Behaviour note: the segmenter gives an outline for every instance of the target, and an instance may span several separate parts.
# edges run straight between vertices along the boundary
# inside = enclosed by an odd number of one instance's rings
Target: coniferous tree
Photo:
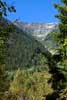
[[[66,61],[67,55],[67,0],[61,0],[61,4],[54,4],[54,8],[55,6],[56,10],[57,8],[59,13],[56,15],[54,16],[59,19],[58,30],[59,30],[57,35],[55,36],[57,36],[57,40],[59,45],[59,50],[58,48],[60,59],[59,58],[57,62],[56,59],[53,59],[52,65],[55,60],[56,64],[56,67],[53,65],[50,66],[50,68],[52,76],[51,78],[52,82],[52,87],[54,90],[53,94],[47,96],[47,100],[51,100],[49,99],[55,100],[66,100],[67,99],[66,95],[67,93],[64,95],[66,97],[63,97],[63,94],[62,96],[63,98],[61,99],[59,98],[61,98],[60,93],[65,90],[67,89],[65,89],[67,85],[66,78],[64,74],[66,73],[64,69],[63,71],[62,68],[58,68],[57,63],[64,63],[65,59]],[[53,66],[53,70],[52,70],[51,66]],[[55,56],[58,57],[58,55]],[[54,70],[54,72],[52,71]]]
[[[58,9],[59,14],[55,15],[55,17],[59,19],[59,27],[58,25],[59,29],[59,35],[58,35],[60,47],[59,49],[61,56],[62,54],[63,61],[67,56],[67,0],[61,0],[61,4],[60,5],[58,4],[54,4],[54,7]]]
[[[58,29],[59,29],[57,37],[58,39],[59,45],[59,49],[58,50],[60,55],[61,61],[59,58],[58,62],[64,63],[67,57],[67,0],[61,0],[61,4],[54,4],[54,8],[55,6],[56,10],[57,8],[59,13],[56,15],[54,16],[59,19]],[[65,90],[65,89],[67,86],[66,75],[65,77],[66,70],[62,70],[62,68],[60,68],[60,71],[56,65],[57,71],[54,67],[54,72],[56,73],[52,73],[53,75],[52,74],[53,78],[52,76],[53,80],[52,85],[53,83],[52,87],[54,88],[54,94],[51,95],[51,99],[54,95],[54,100],[65,100],[67,99],[66,94],[67,96],[67,92],[64,97],[63,97],[63,95],[60,97],[62,97],[64,98],[61,99],[59,98],[60,96],[60,93]],[[59,80],[58,79],[62,79],[60,80]],[[57,80],[58,80],[58,82],[58,83],[57,82]],[[56,84],[54,83],[56,83],[58,84]]]

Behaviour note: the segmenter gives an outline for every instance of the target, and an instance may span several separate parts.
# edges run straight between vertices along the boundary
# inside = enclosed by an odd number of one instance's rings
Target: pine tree
[[[66,78],[64,74],[65,74],[65,70],[62,70],[62,68],[58,68],[57,64],[58,65],[57,63],[62,63],[66,60],[67,54],[67,0],[61,0],[61,3],[60,1],[61,4],[54,4],[54,6],[57,10],[58,8],[58,14],[54,16],[59,19],[58,30],[59,30],[57,35],[55,36],[57,36],[57,40],[59,43],[58,42],[59,46],[59,50],[58,48],[59,54],[60,60],[59,58],[57,62],[56,60],[57,59],[53,57],[53,60],[52,65],[50,65],[50,69],[52,71],[50,73],[52,74],[51,81],[52,79],[51,83],[52,81],[52,87],[54,90],[53,94],[47,96],[47,100],[66,100],[67,98],[63,97],[65,98],[61,99],[59,98],[60,96],[61,91],[64,91],[67,85]],[[56,67],[55,68],[55,64],[53,64],[54,61],[56,63]],[[58,59],[58,55],[54,55],[57,57]],[[53,70],[52,68],[53,65]],[[50,59],[49,60],[50,62]],[[66,94],[65,95],[66,97]]]
[[[61,4],[54,4],[54,8],[55,6],[56,10],[57,8],[59,13],[56,15],[54,16],[59,19],[58,29],[59,29],[57,37],[58,39],[59,45],[59,49],[58,49],[60,56],[61,58],[62,56],[62,62],[59,58],[58,62],[62,63],[66,62],[64,61],[67,60],[67,0],[61,0]],[[67,86],[66,75],[65,77],[66,70],[62,70],[62,68],[60,68],[60,71],[56,65],[56,68],[54,68],[54,73],[52,73],[52,77],[53,81],[52,82],[52,86],[54,90],[54,92],[51,96],[52,99],[53,95],[55,100],[58,98],[58,100],[60,100],[59,96],[60,98],[60,94],[64,89],[65,91],[65,89]],[[63,100],[66,100],[67,98],[65,93],[65,98],[64,96]],[[57,67],[57,71],[56,69]],[[57,81],[58,79],[58,83]]]
[[[59,14],[55,15],[55,17],[59,19],[59,27],[58,25],[59,29],[59,35],[58,35],[60,47],[59,49],[61,56],[62,54],[63,61],[67,56],[66,52],[67,54],[67,49],[66,51],[67,47],[67,0],[61,0],[61,4],[60,5],[58,4],[54,4],[54,6],[57,10],[58,9]]]

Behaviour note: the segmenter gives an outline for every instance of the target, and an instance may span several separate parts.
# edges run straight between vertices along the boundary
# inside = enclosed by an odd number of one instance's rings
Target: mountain
[[[15,69],[17,69],[19,67],[21,68],[33,66],[46,66],[47,61],[47,57],[48,59],[51,55],[51,53],[49,47],[51,48],[52,44],[53,45],[55,49],[55,44],[51,37],[50,32],[55,31],[57,28],[57,24],[50,23],[44,24],[46,23],[24,23],[17,21],[15,21],[12,23],[9,21],[5,19],[2,19],[0,22],[1,22],[0,25],[0,30],[4,28],[4,27],[8,27],[8,25],[12,25],[13,29],[13,30],[14,31],[10,32],[9,37],[7,43],[7,52],[6,63],[6,67],[10,69],[10,70]],[[53,51],[53,48],[52,49]]]
[[[19,67],[21,68],[34,66],[41,65],[39,62],[40,62],[39,59],[40,61],[43,57],[42,53],[43,51],[47,52],[47,51],[42,44],[35,39],[30,35],[26,33],[28,32],[26,32],[22,29],[21,29],[9,21],[5,19],[2,19],[0,22],[1,22],[0,25],[0,30],[1,30],[6,27],[8,27],[8,25],[11,25],[11,28],[13,28],[13,31],[9,33],[9,37],[7,41],[7,49],[6,64],[6,68],[11,70],[16,69]],[[44,59],[46,59],[45,57],[44,55]]]
[[[57,45],[55,41],[53,39],[50,33],[57,30],[59,28],[57,26],[59,25],[56,23],[25,23],[18,21],[20,20],[16,20],[12,23],[15,25],[19,28],[23,30],[28,34],[32,36],[38,41],[43,44],[44,47],[48,49],[46,50],[48,50],[52,53],[54,53],[55,49]]]

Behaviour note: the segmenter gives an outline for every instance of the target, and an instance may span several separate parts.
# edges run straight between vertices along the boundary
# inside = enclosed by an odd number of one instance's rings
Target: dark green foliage
[[[9,37],[9,33],[13,31],[13,29],[12,25],[9,25],[6,27],[1,28],[3,26],[0,27],[1,29],[0,32],[0,64],[5,64],[5,60],[7,56],[7,41]]]
[[[58,45],[57,51],[58,49],[58,54],[53,55],[52,60],[53,60],[52,65],[50,62],[49,64],[50,68],[50,72],[52,75],[51,80],[48,81],[51,82],[52,82],[52,87],[54,90],[54,91],[51,95],[50,93],[47,97],[46,96],[47,100],[53,99],[54,100],[58,100],[56,99],[61,100],[66,100],[67,99],[66,94],[67,96],[67,91],[63,97],[63,93],[60,92],[63,91],[64,88],[64,91],[67,86],[67,83],[66,78],[67,80],[66,76],[67,77],[65,74],[67,71],[66,72],[67,63],[64,62],[67,62],[67,1],[66,0],[62,0],[60,1],[64,4],[58,5],[60,4],[54,4],[54,7],[58,9],[59,14],[55,15],[55,17],[59,19],[58,32],[56,32],[53,36],[55,39]],[[51,63],[50,58],[48,62],[50,61]],[[61,96],[59,95],[62,94]],[[59,60],[58,58],[59,56]]]
[[[11,6],[7,6],[9,5],[5,2],[7,1],[4,1],[0,0],[0,18],[4,17],[2,16],[7,16],[7,12],[9,11],[10,12],[16,12],[16,10],[14,6],[13,5]]]
[[[59,12],[60,13],[54,16],[56,17],[60,20],[59,27],[59,36],[58,36],[60,43],[61,44],[58,44],[62,46],[61,50],[63,51],[63,58],[67,57],[66,56],[66,52],[67,52],[66,50],[67,46],[65,44],[64,46],[67,36],[67,4],[66,0],[62,0],[60,1],[64,4],[62,6],[58,4],[54,4],[54,7],[58,9]]]
[[[59,12],[60,13],[55,16],[56,17],[59,19],[59,26],[58,24],[59,32],[58,30],[59,34],[58,32],[57,37],[59,44],[58,42],[59,48],[60,49],[58,49],[60,53],[60,56],[62,56],[62,61],[63,59],[62,63],[64,63],[66,61],[67,57],[67,1],[65,0],[61,0],[62,5],[61,3],[61,5],[58,4],[54,4],[54,7],[58,9]],[[64,66],[64,65],[63,64],[63,66]]]
[[[3,96],[4,92],[8,90],[9,84],[8,79],[7,81],[7,76],[5,72],[5,61],[7,52],[6,51],[6,43],[8,36],[9,30],[8,32],[9,28],[2,28],[0,31],[0,95],[1,93],[0,98]],[[6,85],[5,83],[6,81]]]
[[[6,75],[4,67],[0,65],[0,94],[1,92],[5,92],[7,89],[8,91],[9,83],[7,79],[7,73]],[[5,83],[6,83],[6,84],[5,85]]]
[[[0,1],[0,100],[6,100],[4,99],[3,98],[5,91],[7,91],[9,86],[9,82],[7,78],[7,76],[5,70],[5,62],[6,64],[5,60],[7,55],[7,42],[9,35],[9,34],[11,30],[10,26],[6,27],[8,26],[5,27],[2,27],[3,23],[4,25],[3,21],[3,17],[6,16],[7,16],[7,11],[11,12],[9,11],[14,12],[15,12],[15,11],[14,7],[10,6],[12,7],[8,7],[6,2],[5,2],[1,0]],[[12,10],[7,9],[9,8]]]
[[[65,95],[62,93],[60,92],[62,91],[63,91],[64,88],[64,91],[67,86],[67,82],[66,79],[67,79],[64,73],[66,73],[67,71],[64,70],[65,68],[63,70],[62,66],[65,67],[66,66],[67,68],[65,61],[67,61],[67,40],[66,42],[67,38],[67,1],[66,0],[62,0],[60,1],[64,4],[58,5],[60,4],[54,4],[54,7],[58,9],[59,12],[60,13],[54,16],[59,19],[59,23],[58,28],[59,30],[57,35],[56,33],[56,39],[58,43],[58,47],[59,57],[63,58],[60,60],[59,58],[57,62],[53,56],[53,59],[56,64],[56,68],[55,66],[52,71],[52,67],[50,73],[52,73],[52,79],[51,77],[52,83],[52,88],[54,89],[54,93],[51,94],[47,96],[47,99],[48,100],[49,100],[50,100],[51,97],[52,100],[53,95],[54,96],[54,100],[66,100],[67,99],[66,94],[67,96],[67,92],[66,91]],[[61,96],[60,97],[60,93],[62,94]],[[58,57],[58,55],[55,56]],[[50,99],[48,99],[48,96],[49,98]],[[61,67],[58,67],[59,66]]]
[[[7,69],[14,70],[18,68],[18,67],[22,68],[26,67],[24,68],[29,67],[35,65],[35,66],[40,65],[44,65],[44,62],[43,64],[39,64],[39,63],[41,59],[43,49],[44,50],[45,50],[43,46],[41,45],[43,44],[41,44],[31,36],[27,35],[27,33],[26,33],[20,29],[15,26],[14,25],[14,29],[13,32],[10,33],[7,43],[7,52],[6,65]],[[44,58],[46,57],[42,57],[46,60],[46,62],[48,61]],[[36,63],[36,64],[33,63],[37,62]]]

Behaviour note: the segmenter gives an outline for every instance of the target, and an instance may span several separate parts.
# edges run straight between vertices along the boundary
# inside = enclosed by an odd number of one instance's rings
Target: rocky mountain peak
[[[24,23],[19,21],[15,21],[13,22],[14,24],[15,25],[21,29],[22,29],[29,34],[33,36],[40,41],[43,41],[50,32],[56,30],[57,28],[57,23]]]
[[[15,25],[20,29],[21,29],[27,33],[27,34],[32,36],[37,40],[42,43],[43,46],[52,53],[54,54],[55,53],[55,49],[57,45],[56,43],[52,38],[51,34],[50,33],[55,31],[59,28],[57,26],[59,25],[56,23],[25,23],[17,20],[12,23]]]

